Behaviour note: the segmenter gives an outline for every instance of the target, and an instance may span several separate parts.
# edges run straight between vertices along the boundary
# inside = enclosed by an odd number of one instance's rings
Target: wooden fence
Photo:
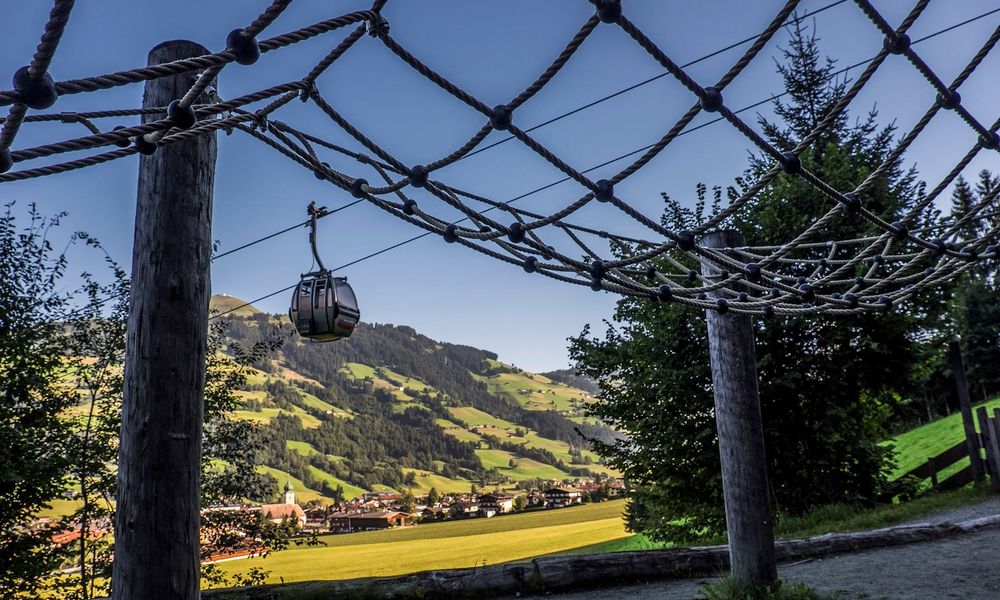
[[[939,474],[950,467],[966,458],[970,458],[968,440],[963,440],[939,454],[928,458],[926,462],[904,474],[903,477],[913,476],[922,479],[930,479],[933,488],[942,490],[957,489],[974,481],[974,469],[971,463],[964,468],[939,481]],[[979,407],[976,412],[979,425],[979,430],[973,441],[978,451],[979,459],[985,463],[985,471],[989,476],[994,490],[1000,490],[1000,408],[994,409],[994,415],[990,417],[986,407]],[[985,450],[985,459],[982,455]]]

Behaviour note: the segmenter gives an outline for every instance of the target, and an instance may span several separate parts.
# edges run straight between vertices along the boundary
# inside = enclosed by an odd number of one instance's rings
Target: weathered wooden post
[[[751,318],[747,315],[708,310],[706,314],[726,516],[732,574],[737,580],[760,585],[773,585],[777,580],[772,511],[770,502],[761,413],[758,392],[755,347]],[[743,235],[735,229],[708,233],[701,241],[702,246],[710,248],[726,248],[746,245]],[[706,261],[702,261],[702,274],[708,276],[718,276],[720,271]],[[720,297],[720,293],[711,293],[710,297]]]
[[[113,572],[113,600],[196,600],[199,596],[200,463],[210,280],[211,223],[216,145],[214,133],[180,143],[158,147],[152,155],[141,155],[132,267],[131,305],[128,323]],[[183,96],[195,78],[189,73],[147,81],[143,107],[164,107]],[[147,64],[153,65],[210,53],[204,47],[189,41],[169,41],[152,49]],[[163,118],[163,113],[144,117],[144,121]]]
[[[970,457],[973,480],[978,483],[984,481],[984,470],[974,420],[966,375],[962,358],[960,345],[958,341],[950,341],[949,346],[949,353],[950,365],[952,369],[966,437],[966,446]]]
[[[980,427],[980,435],[981,443],[985,450],[986,460],[986,466],[990,476],[992,491],[1000,491],[1000,445],[995,435],[995,421],[989,418],[987,410],[985,406],[979,406],[976,412]]]

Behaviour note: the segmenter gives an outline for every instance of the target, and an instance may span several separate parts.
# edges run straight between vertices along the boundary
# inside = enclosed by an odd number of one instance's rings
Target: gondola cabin
[[[289,312],[289,318],[301,336],[318,341],[333,341],[350,337],[360,319],[360,313],[354,292],[345,277],[334,277],[327,270],[304,275],[294,291]]]

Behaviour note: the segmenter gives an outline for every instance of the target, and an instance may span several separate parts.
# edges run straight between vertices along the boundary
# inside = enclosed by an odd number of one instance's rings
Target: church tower
[[[284,504],[295,504],[295,496],[293,487],[290,481],[287,481],[284,490]]]

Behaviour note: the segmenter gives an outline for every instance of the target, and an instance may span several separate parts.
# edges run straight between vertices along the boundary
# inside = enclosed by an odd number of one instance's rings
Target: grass
[[[715,583],[704,585],[697,600],[835,600],[836,596],[821,593],[801,583],[790,584],[779,581],[775,588],[755,585],[739,581],[731,577],[726,577]]]
[[[899,435],[887,442],[894,445],[896,452],[897,467],[892,476],[893,478],[898,477],[926,462],[928,458],[937,455],[958,443],[965,438],[961,414],[957,412]],[[966,457],[952,468],[943,472],[939,477],[946,477],[951,473],[967,466],[969,462]],[[1000,397],[976,406],[986,406],[991,417],[995,408],[1000,408]],[[972,407],[975,414],[976,407]]]
[[[234,310],[229,315],[238,316],[250,316],[262,312],[251,305],[241,307],[246,302],[241,299],[226,295],[213,295],[210,299],[210,305],[209,309],[210,313],[220,313]]]
[[[463,493],[470,492],[472,483],[471,481],[464,479],[455,479],[446,477],[429,471],[410,468],[403,468],[404,473],[414,472],[416,485],[411,488],[416,495],[426,494],[433,486],[440,493],[450,492]]]
[[[265,559],[250,559],[219,564],[227,573],[244,572],[255,566],[270,570],[269,582],[333,579],[397,575],[431,569],[470,567],[514,561],[558,552],[584,544],[626,536],[620,514],[623,508],[622,500],[598,504],[484,519],[473,519],[384,531],[321,537],[327,545],[318,547],[299,547],[275,553]]]
[[[502,373],[489,377],[476,377],[484,382],[491,393],[508,396],[529,410],[551,410],[576,415],[582,415],[585,405],[593,399],[583,391],[564,384],[553,381],[542,375],[523,373]],[[578,405],[573,405],[575,399]]]
[[[929,494],[908,502],[864,508],[850,505],[836,504],[816,508],[801,516],[778,518],[776,525],[776,537],[780,539],[798,538],[837,532],[860,531],[888,527],[909,521],[915,521],[934,514],[988,499],[992,495],[985,487],[975,488],[970,486],[959,490]],[[570,552],[574,554],[593,554],[609,552],[651,550],[688,545],[655,542],[641,534],[585,548],[580,548]],[[717,538],[700,541],[699,545],[725,544],[724,535]]]
[[[312,465],[307,467],[312,476],[318,481],[324,481],[328,483],[332,489],[336,489],[338,485],[342,487],[346,499],[351,499],[364,494],[366,490],[336,477],[335,476]],[[298,493],[296,493],[297,498],[298,500]]]
[[[447,410],[454,418],[465,423],[469,426],[485,425],[505,429],[514,429],[516,425],[508,421],[496,417],[474,407],[451,407]]]
[[[318,500],[328,504],[331,500],[315,490],[306,487],[302,480],[296,478],[284,471],[268,466],[259,466],[255,468],[260,472],[269,474],[276,479],[279,489],[283,489],[285,483],[290,481],[294,488],[296,502],[301,505],[313,500]]]
[[[569,474],[556,467],[530,459],[519,456],[503,450],[480,449],[475,451],[485,469],[496,468],[501,474],[509,476],[516,481],[539,478],[546,479],[566,479],[571,478]],[[510,464],[512,458],[515,462],[515,467],[511,469]]]
[[[75,511],[83,505],[82,500],[74,499],[63,499],[61,498],[48,501],[47,504],[48,507],[38,511],[35,515],[37,517],[45,517],[56,518],[69,516]]]
[[[311,429],[317,428],[322,424],[320,420],[310,414],[300,407],[294,406],[292,411],[284,411],[280,409],[272,407],[265,407],[258,411],[242,410],[233,411],[234,418],[244,420],[248,420],[264,424],[268,423],[280,413],[290,414],[299,417],[302,423],[303,427]]]
[[[307,442],[286,440],[286,447],[296,453],[306,457],[320,454],[320,452],[313,446]]]

